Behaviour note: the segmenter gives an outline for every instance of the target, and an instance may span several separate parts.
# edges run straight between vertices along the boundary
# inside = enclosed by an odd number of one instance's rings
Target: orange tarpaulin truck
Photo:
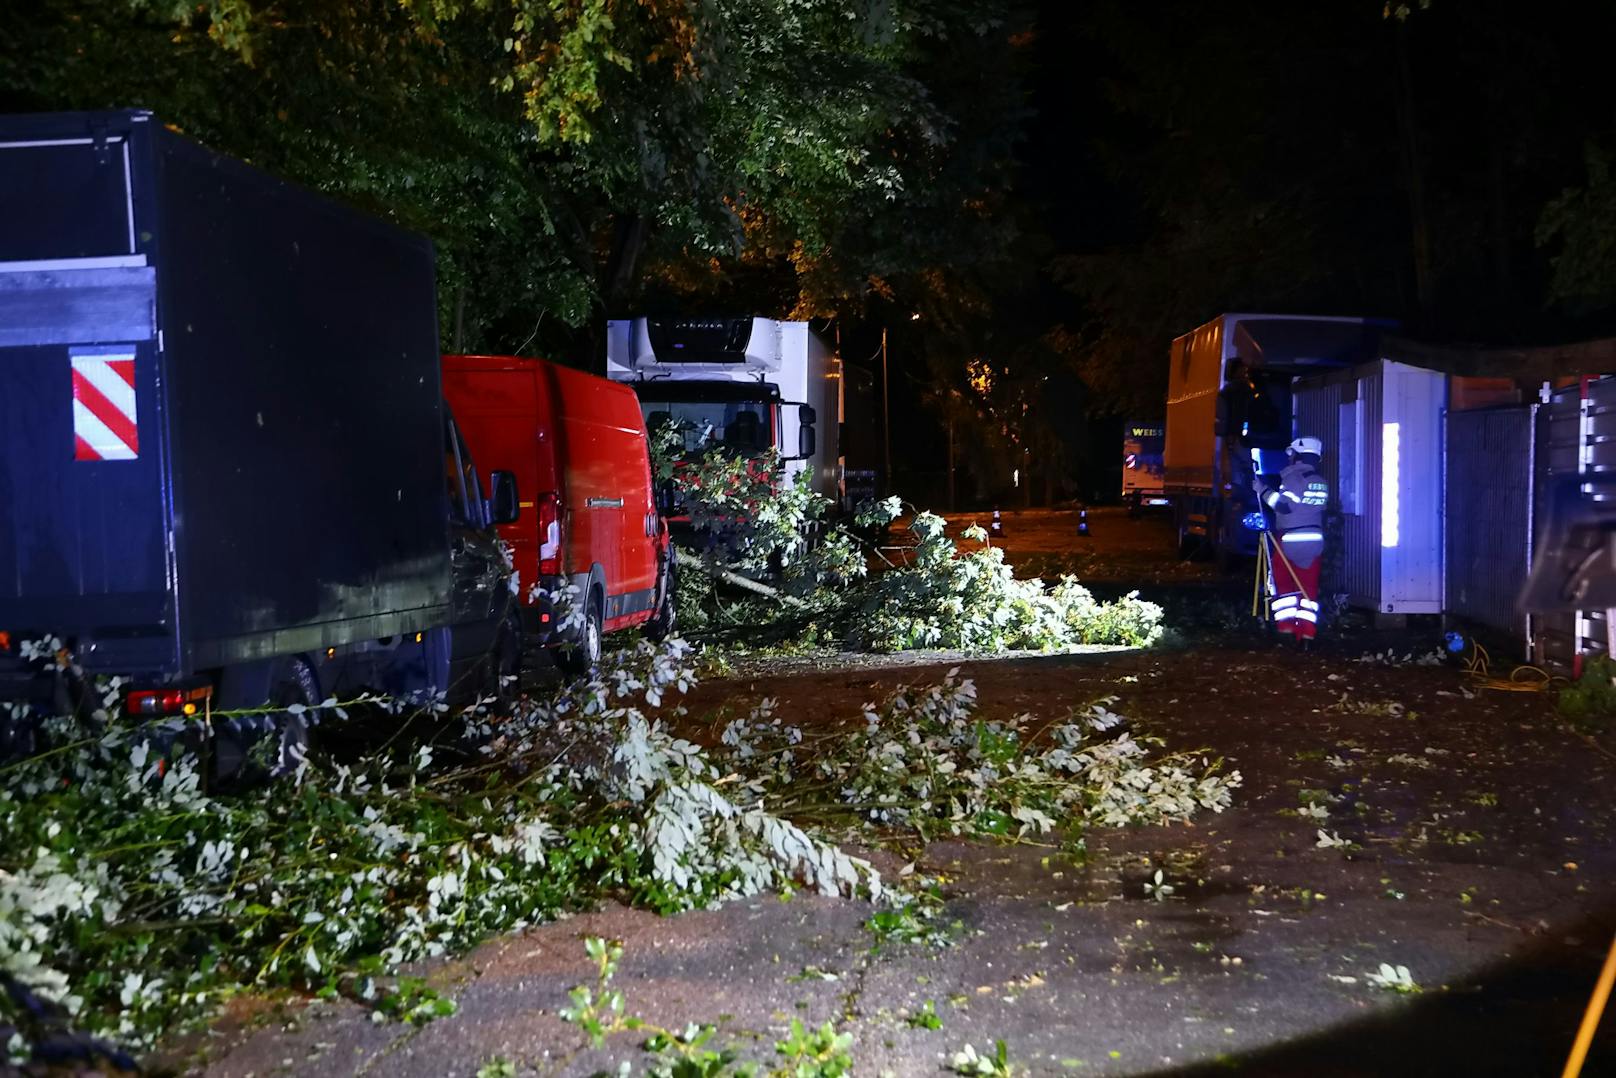
[[[1255,554],[1262,518],[1251,487],[1256,474],[1275,475],[1284,467],[1286,446],[1293,437],[1291,384],[1296,375],[1355,365],[1376,358],[1381,334],[1395,323],[1359,318],[1225,313],[1173,341],[1170,349],[1162,493],[1172,501],[1182,553],[1189,555],[1203,550],[1224,558]]]

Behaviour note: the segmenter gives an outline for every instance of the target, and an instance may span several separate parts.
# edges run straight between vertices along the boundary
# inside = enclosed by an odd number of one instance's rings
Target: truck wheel
[[[519,689],[523,654],[523,639],[520,615],[513,611],[502,624],[498,632],[493,650],[485,661],[485,668],[488,672],[486,689],[482,695],[491,696],[500,701],[511,699]],[[517,678],[507,688],[505,678]]]
[[[603,601],[598,590],[591,590],[584,624],[577,642],[561,650],[558,654],[559,665],[568,676],[579,677],[587,674],[599,664],[603,648]]]
[[[214,782],[235,787],[247,787],[294,771],[306,756],[309,742],[307,713],[277,710],[220,720],[214,724],[212,751],[212,778]],[[274,679],[267,705],[278,709],[300,705],[304,708],[316,707],[320,699],[312,668],[304,659],[294,657],[286,659]]]
[[[643,628],[644,635],[652,641],[659,642],[672,635],[676,622],[674,596],[676,579],[674,561],[670,558],[664,568],[661,584],[661,595],[659,604],[650,620],[646,622]]]
[[[1201,544],[1199,537],[1180,529],[1178,537],[1178,555],[1180,560],[1192,560],[1194,556],[1199,550]]]

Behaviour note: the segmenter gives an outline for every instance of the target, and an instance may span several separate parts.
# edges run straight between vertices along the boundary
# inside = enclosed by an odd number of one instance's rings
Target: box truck
[[[131,677],[126,710],[142,717],[313,703],[363,687],[399,695],[462,693],[515,662],[514,597],[493,526],[518,512],[513,476],[495,473],[488,493],[442,399],[432,246],[425,240],[209,150],[168,129],[144,110],[0,117],[0,643],[0,695],[71,704],[73,669]],[[294,713],[214,724],[219,761],[270,731],[294,755],[304,734]],[[55,638],[72,661],[25,662],[23,643]],[[28,732],[8,730],[14,752]]]
[[[1351,366],[1375,359],[1381,334],[1396,323],[1355,317],[1312,317],[1270,314],[1224,314],[1171,342],[1163,465],[1163,496],[1171,500],[1182,554],[1205,550],[1223,559],[1254,554],[1264,519],[1252,488],[1256,475],[1276,475],[1285,466],[1287,446],[1298,432],[1293,429],[1291,384],[1298,375]]]
[[[583,669],[599,659],[603,633],[638,626],[657,639],[673,628],[672,564],[667,531],[655,504],[645,426],[638,399],[628,386],[537,358],[450,354],[444,357],[444,391],[478,460],[513,473],[523,493],[522,518],[499,529],[512,551],[523,606],[523,621],[530,638],[552,649],[563,668]],[[570,601],[581,604],[581,617],[565,627],[557,598],[571,587]]]
[[[783,480],[793,482],[799,473],[808,472],[811,488],[840,506],[845,499],[841,428],[844,413],[841,361],[807,323],[744,317],[739,318],[643,318],[608,322],[607,377],[633,385],[650,429],[672,422],[684,432],[686,452],[696,454],[716,445],[748,457],[774,449],[785,463]]]
[[[1158,508],[1171,504],[1163,492],[1163,456],[1165,429],[1160,422],[1131,421],[1125,424],[1123,444],[1122,497],[1131,514],[1146,508]]]

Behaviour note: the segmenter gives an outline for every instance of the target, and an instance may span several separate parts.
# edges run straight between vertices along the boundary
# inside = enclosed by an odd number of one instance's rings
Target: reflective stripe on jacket
[[[1298,530],[1310,529],[1316,533],[1312,538],[1321,539],[1325,512],[1329,499],[1328,481],[1310,464],[1298,461],[1288,465],[1281,474],[1279,486],[1265,489],[1262,499],[1275,515],[1277,529],[1285,539],[1286,533]]]

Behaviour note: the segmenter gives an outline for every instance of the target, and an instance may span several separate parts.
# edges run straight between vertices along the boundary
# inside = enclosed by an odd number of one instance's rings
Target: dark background
[[[1115,497],[1123,420],[1161,418],[1168,342],[1225,310],[1396,318],[1409,336],[1440,343],[1545,344],[1616,334],[1616,103],[1608,54],[1616,28],[1612,3],[1415,0],[1405,10],[1380,0],[1018,0],[910,0],[869,10],[943,20],[950,33],[914,36],[883,76],[902,77],[901,98],[870,98],[898,118],[869,143],[905,170],[907,197],[894,203],[818,188],[762,208],[776,219],[729,256],[692,246],[676,221],[647,232],[651,205],[725,218],[729,178],[698,184],[684,141],[716,129],[674,122],[639,68],[610,85],[598,118],[660,137],[670,166],[652,176],[627,156],[535,146],[518,94],[489,89],[510,66],[500,5],[450,23],[428,43],[395,0],[254,0],[263,17],[250,61],[218,45],[207,2],[182,7],[141,0],[46,0],[9,6],[0,40],[0,111],[147,106],[205,143],[431,236],[439,253],[439,323],[446,347],[529,353],[598,368],[604,319],[669,312],[810,316],[879,387],[885,329],[894,489],[927,506],[949,503],[950,428],[958,507]],[[786,255],[804,222],[825,231],[808,272]],[[923,97],[947,137],[928,143],[901,107]],[[825,78],[848,44],[825,40],[807,70]],[[880,466],[880,437],[868,437],[854,465]],[[730,72],[752,70],[745,56],[725,55]]]
[[[1029,105],[1017,177],[1024,254],[1033,276],[995,297],[992,336],[1019,341],[1060,327],[1069,345],[1048,366],[1078,380],[1042,401],[1045,422],[1065,444],[1066,496],[1096,499],[1116,494],[1122,418],[1160,418],[1169,339],[1226,310],[1373,316],[1397,318],[1410,336],[1453,343],[1550,343],[1614,333],[1609,217],[1587,162],[1610,144],[1616,112],[1607,48],[1616,31],[1612,5],[1437,0],[1400,21],[1375,1],[1296,4],[1220,2],[1040,4],[1025,76]],[[894,382],[894,451],[899,489],[934,490],[946,455],[935,410],[923,406],[912,348],[937,348],[920,324],[895,321],[907,342],[891,359],[905,374]],[[1015,501],[992,464],[978,463],[981,483],[960,482],[961,504]],[[1568,190],[1577,193],[1570,221],[1555,232],[1555,204]],[[1555,263],[1594,261],[1588,273]]]

